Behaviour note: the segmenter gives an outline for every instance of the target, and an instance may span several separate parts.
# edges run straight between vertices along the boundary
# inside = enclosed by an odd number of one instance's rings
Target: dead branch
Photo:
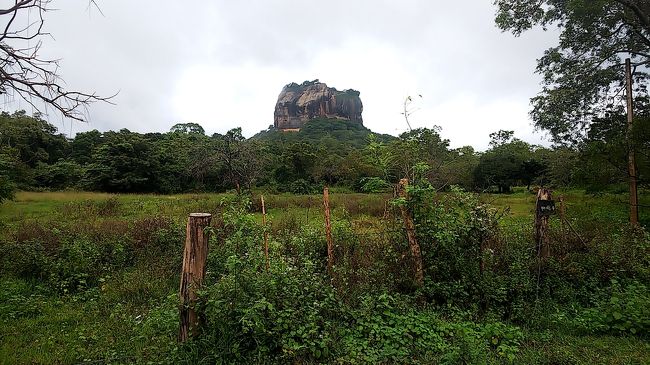
[[[39,53],[42,45],[42,38],[52,36],[44,31],[45,13],[53,9],[49,7],[51,0],[15,0],[13,5],[0,10],[0,24],[4,24],[3,31],[0,35],[0,95],[11,98],[19,97],[24,100],[43,115],[41,108],[50,106],[61,113],[64,117],[80,121],[87,121],[87,109],[90,104],[98,101],[110,103],[114,95],[107,97],[100,96],[93,92],[70,91],[65,87],[65,83],[59,74],[59,60],[42,58]],[[33,17],[34,12],[37,16],[35,21],[29,23],[25,26],[18,26],[16,20],[26,17]],[[96,6],[95,1],[90,1],[92,5]]]

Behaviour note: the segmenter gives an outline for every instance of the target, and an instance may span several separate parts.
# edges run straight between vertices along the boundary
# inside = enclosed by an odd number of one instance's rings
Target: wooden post
[[[408,207],[404,205],[400,205],[400,209],[407,233],[409,245],[414,262],[415,276],[415,281],[419,287],[423,287],[424,281],[423,264],[420,247],[417,241],[414,222]],[[408,184],[408,179],[404,178],[400,180],[398,187],[398,193],[400,198],[408,199],[407,191],[406,191]]]
[[[637,176],[635,154],[632,131],[633,125],[633,115],[632,82],[631,60],[628,57],[625,61],[626,82],[627,106],[627,133],[628,163],[629,184],[630,196],[630,223],[634,226],[638,226],[638,201],[637,180]]]
[[[540,188],[537,195],[535,214],[535,240],[536,242],[538,255],[543,258],[550,257],[549,237],[547,233],[549,226],[549,215],[543,214],[540,208],[540,201],[548,200],[552,200],[551,190]]]
[[[186,239],[184,247],[183,262],[179,294],[180,298],[179,315],[180,313],[180,326],[178,338],[179,342],[184,342],[197,333],[199,326],[199,319],[195,310],[194,305],[197,299],[197,292],[202,285],[205,274],[208,249],[209,232],[205,231],[205,228],[209,227],[211,220],[211,214],[203,213],[193,213],[189,215],[186,232]]]
[[[333,242],[331,230],[331,222],[329,200],[329,192],[328,187],[325,187],[323,193],[323,199],[325,218],[325,229],[327,244],[327,259],[328,257],[327,266],[327,270],[330,275],[332,274],[331,271],[334,263]]]
[[[268,235],[266,221],[266,213],[264,199],[263,194],[261,197],[262,214],[262,218],[264,231],[264,253],[266,265],[266,269],[267,273],[270,267],[269,257],[268,242]]]

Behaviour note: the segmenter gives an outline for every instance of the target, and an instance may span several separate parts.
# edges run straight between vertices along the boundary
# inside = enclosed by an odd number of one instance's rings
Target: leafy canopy
[[[545,51],[543,57],[538,60],[536,72],[543,76],[543,86],[541,92],[531,99],[532,107],[531,115],[536,127],[549,131],[556,143],[576,143],[584,137],[592,120],[603,115],[617,105],[621,104],[625,79],[623,58],[631,57],[637,94],[647,94],[645,86],[647,79],[646,66],[650,61],[650,2],[627,0],[494,0],[497,7],[496,24],[500,29],[511,32],[516,36],[538,25],[545,29],[551,26],[557,26],[560,32],[559,45]]]

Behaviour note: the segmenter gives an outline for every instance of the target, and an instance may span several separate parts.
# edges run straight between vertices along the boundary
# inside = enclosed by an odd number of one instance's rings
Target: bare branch
[[[87,109],[89,104],[99,101],[109,103],[115,95],[108,97],[102,97],[92,92],[71,91],[64,87],[64,82],[58,73],[60,60],[40,58],[39,52],[42,45],[41,38],[52,35],[43,31],[44,23],[44,13],[52,9],[48,6],[52,0],[15,0],[15,4],[5,9],[0,9],[0,21],[4,15],[7,22],[0,36],[0,95],[8,95],[17,96],[29,103],[36,110],[41,112],[39,105],[51,106],[65,117],[80,121],[86,121]],[[15,26],[15,20],[34,12],[38,14],[37,20],[19,28]],[[94,6],[99,9],[95,0],[89,0],[89,6]],[[30,42],[36,40],[35,44]]]

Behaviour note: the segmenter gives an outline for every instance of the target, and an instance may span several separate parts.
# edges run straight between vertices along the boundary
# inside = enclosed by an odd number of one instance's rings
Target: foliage
[[[511,186],[522,184],[530,187],[531,183],[543,173],[544,166],[538,158],[534,157],[535,147],[525,142],[513,137],[514,133],[511,131],[500,131],[491,134],[492,140],[490,143],[491,148],[480,156],[479,162],[474,171],[474,176],[476,184],[484,189],[488,189],[493,186],[497,186],[500,193],[505,193],[510,192]]]
[[[625,124],[621,114],[611,114],[606,118],[594,119],[591,130],[582,144],[571,147],[544,148],[530,145],[514,137],[512,131],[500,131],[492,134],[489,151],[479,153],[469,146],[452,149],[449,141],[442,138],[438,127],[417,129],[403,134],[398,138],[373,133],[358,123],[338,120],[316,119],[309,122],[299,132],[264,131],[249,139],[244,138],[240,127],[222,134],[205,135],[201,126],[195,123],[178,123],[167,133],[135,133],[125,129],[115,132],[92,131],[79,133],[72,139],[67,139],[39,116],[29,117],[22,111],[12,114],[4,113],[0,119],[0,186],[6,198],[13,189],[78,189],[109,192],[154,193],[175,193],[205,191],[250,190],[261,187],[273,192],[314,193],[324,186],[339,187],[360,192],[389,190],[380,180],[392,185],[404,177],[423,179],[437,189],[448,190],[454,184],[469,190],[498,188],[502,192],[508,192],[513,185],[544,184],[559,187],[570,186],[587,188],[592,191],[616,187],[625,176],[616,165],[625,159]],[[640,184],[645,184],[649,160],[644,147],[650,139],[645,114],[640,113],[633,133],[638,159]]]
[[[625,81],[622,57],[630,57],[635,70],[634,78],[637,86],[635,92],[636,96],[647,96],[646,84],[647,75],[642,66],[647,62],[650,46],[650,24],[647,19],[649,14],[647,6],[634,1],[592,0],[566,0],[562,1],[548,0],[532,2],[524,0],[496,0],[497,11],[496,24],[500,29],[510,31],[517,36],[537,25],[545,29],[556,25],[560,31],[559,45],[548,49],[538,61],[537,72],[543,76],[543,88],[539,95],[531,99],[533,108],[530,114],[536,126],[549,131],[556,143],[577,143],[584,137],[592,120],[616,109],[618,90],[622,89]]]
[[[3,201],[12,199],[14,196],[14,192],[15,188],[13,184],[4,176],[0,175],[0,203],[4,202]]]
[[[383,179],[376,177],[365,178],[361,179],[360,183],[362,184],[361,191],[365,193],[376,193],[385,192],[391,189],[391,185]]]
[[[619,113],[610,113],[606,117],[594,119],[582,145],[580,158],[583,163],[582,168],[578,170],[579,179],[583,182],[588,191],[602,191],[618,184],[627,182],[628,178],[627,164],[628,160],[627,122],[626,115]],[[631,133],[633,140],[631,144],[636,151],[636,160],[638,183],[642,185],[648,185],[647,176],[650,170],[650,158],[643,148],[650,140],[650,136],[647,132],[650,125],[650,118],[643,116],[636,117],[634,127]]]
[[[632,281],[624,285],[617,280],[613,279],[607,294],[602,299],[598,300],[594,307],[582,311],[574,320],[578,326],[592,332],[600,332],[622,334],[630,334],[644,336],[650,335],[650,290],[646,285],[637,281]]]

